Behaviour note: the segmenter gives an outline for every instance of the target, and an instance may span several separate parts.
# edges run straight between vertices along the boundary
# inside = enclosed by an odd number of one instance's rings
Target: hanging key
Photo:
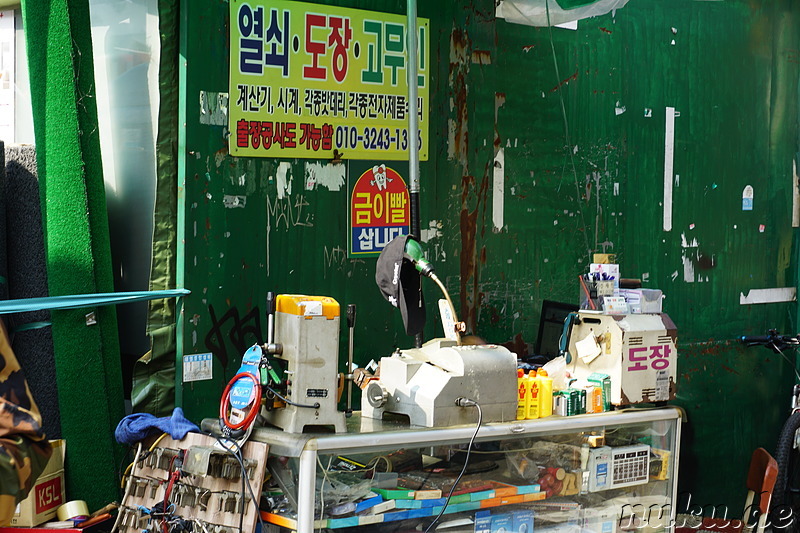
[[[223,492],[219,495],[218,500],[218,512],[224,512],[225,510],[226,505],[227,501],[227,492]]]

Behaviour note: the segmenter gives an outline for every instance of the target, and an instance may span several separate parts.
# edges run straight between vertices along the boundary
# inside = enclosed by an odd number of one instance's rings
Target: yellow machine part
[[[281,294],[276,297],[276,311],[299,316],[303,316],[307,319],[322,316],[328,319],[333,319],[340,316],[340,307],[338,302],[334,299],[329,297],[300,295]]]

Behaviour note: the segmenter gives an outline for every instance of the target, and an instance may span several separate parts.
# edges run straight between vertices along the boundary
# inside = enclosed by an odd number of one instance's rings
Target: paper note
[[[594,333],[590,329],[590,333],[583,339],[577,342],[576,343],[577,354],[585,364],[589,364],[602,353],[601,347],[597,342]]]

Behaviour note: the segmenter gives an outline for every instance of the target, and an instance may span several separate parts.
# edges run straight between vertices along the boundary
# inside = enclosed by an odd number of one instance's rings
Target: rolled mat
[[[31,145],[15,145],[7,144],[4,151],[5,160],[3,185],[4,199],[0,199],[5,205],[5,217],[0,223],[0,231],[4,224],[7,229],[5,240],[6,244],[8,291],[5,297],[9,299],[48,297],[47,275],[35,147]],[[42,414],[43,426],[48,438],[57,439],[62,437],[52,333],[49,310],[15,313],[10,316],[9,325],[12,347],[22,367],[34,398]]]

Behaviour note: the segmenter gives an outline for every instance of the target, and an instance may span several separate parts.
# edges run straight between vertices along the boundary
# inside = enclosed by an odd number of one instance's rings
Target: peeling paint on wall
[[[456,122],[452,119],[448,119],[448,132],[447,155],[447,159],[451,161],[455,160],[456,154],[455,152],[456,148],[456,128],[457,130]]]
[[[282,199],[286,196],[291,194],[291,164],[288,162],[280,162],[276,173],[277,183],[277,195],[278,199]]]
[[[504,149],[500,148],[497,153],[494,160],[493,171],[492,206],[492,218],[493,226],[495,231],[502,231],[504,224],[504,197],[505,169]]]
[[[214,92],[200,91],[199,97],[200,117],[200,123],[209,125],[226,126],[228,121],[228,93],[222,92]]]
[[[237,195],[224,195],[223,199],[223,203],[224,207],[229,208],[244,208],[246,205],[247,196]]]
[[[690,283],[695,283],[695,278],[694,265],[692,260],[689,256],[685,255],[682,257],[683,265],[683,270],[684,272],[683,277],[685,282]]]
[[[663,231],[672,231],[672,210],[674,147],[674,135],[675,107],[666,107],[666,113],[664,162],[664,183],[663,206]]]
[[[442,222],[435,220],[431,220],[427,229],[421,229],[421,233],[420,238],[423,243],[427,243],[433,239],[442,237]]]
[[[489,51],[481,50],[474,50],[471,55],[472,63],[476,64],[485,65],[489,65],[492,63],[491,54]]]
[[[699,244],[696,237],[689,242],[684,232],[681,235],[682,258],[683,268],[683,280],[687,283],[693,283],[696,281],[695,272],[695,264],[699,256]]]
[[[307,162],[305,165],[305,190],[313,190],[317,187],[324,187],[331,191],[339,191],[344,186],[346,178],[346,166],[341,163],[334,164],[329,162],[327,164]]]
[[[740,293],[740,305],[747,305],[769,303],[791,302],[796,301],[796,287],[786,287],[784,288],[756,289],[751,289],[747,295]]]
[[[467,59],[467,51],[469,47],[469,40],[464,31],[459,28],[454,28],[451,33],[450,46],[450,59],[448,83],[451,90],[450,110],[455,115],[448,120],[449,131],[448,136],[452,138],[448,147],[448,158],[461,163],[464,174],[468,173],[468,158],[467,151],[468,129],[468,108],[467,101],[469,93],[466,78],[469,73],[469,63]]]

